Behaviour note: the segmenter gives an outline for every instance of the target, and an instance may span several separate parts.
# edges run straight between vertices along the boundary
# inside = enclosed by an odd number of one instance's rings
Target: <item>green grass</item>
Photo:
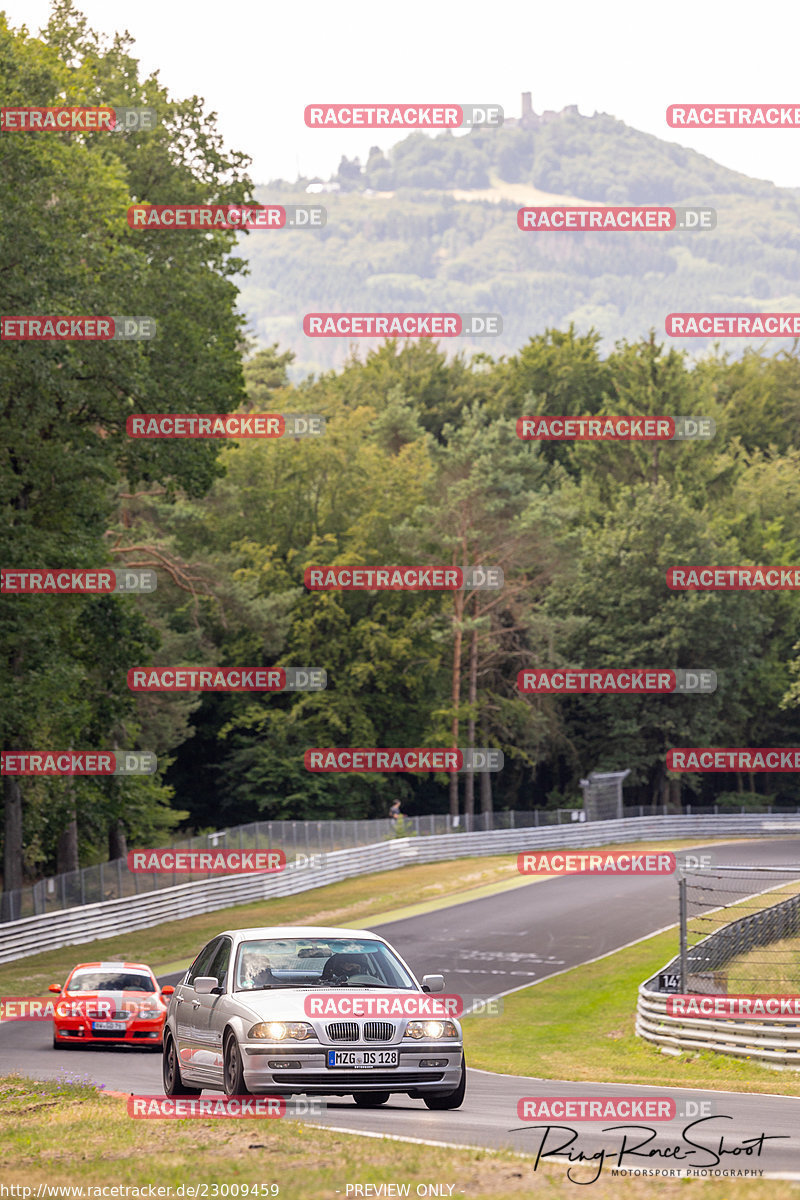
[[[800,994],[800,936],[794,936],[757,948],[727,964],[725,968],[729,993]]]
[[[410,1184],[411,1197],[420,1183],[452,1184],[454,1200],[520,1200],[533,1192],[544,1200],[564,1200],[577,1194],[562,1164],[542,1164],[534,1175],[532,1158],[509,1152],[435,1147],[381,1138],[363,1138],[286,1120],[134,1120],[128,1117],[124,1099],[100,1094],[84,1083],[40,1083],[9,1077],[0,1079],[0,1172],[4,1185],[114,1186],[145,1187],[151,1184],[174,1189],[182,1184],[279,1185],[279,1200],[308,1200],[346,1195],[346,1184]],[[690,1186],[693,1200],[725,1200],[745,1193],[724,1180],[701,1179],[689,1181],[657,1180],[658,1195],[666,1200],[679,1200]],[[797,1200],[800,1186],[786,1181],[749,1179],[746,1195],[761,1200]],[[626,1200],[653,1200],[653,1179],[627,1177],[622,1185]],[[605,1175],[592,1185],[592,1200],[614,1200],[620,1193],[620,1181]],[[420,1110],[418,1136],[425,1137],[427,1112]],[[457,1137],[458,1114],[452,1114],[453,1135]],[[387,1111],[386,1131],[391,1133],[391,1117]]]
[[[800,1097],[800,1073],[781,1072],[709,1052],[684,1051],[680,1058],[662,1055],[656,1047],[634,1035],[634,1028],[638,986],[658,971],[676,953],[676,932],[670,931],[652,937],[591,964],[583,965],[503,998],[502,1016],[464,1018],[465,1038],[469,1065],[491,1071],[555,1079],[636,1084],[645,1081],[688,1088],[777,1093]]]

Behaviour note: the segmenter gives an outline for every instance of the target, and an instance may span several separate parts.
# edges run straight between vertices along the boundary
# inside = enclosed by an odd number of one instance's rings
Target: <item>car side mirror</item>
[[[161,990],[162,996],[168,996],[173,994],[175,990],[174,986],[170,985],[165,985]]]
[[[55,984],[50,984],[48,990],[52,993],[60,993],[62,989],[61,990],[61,985]]]
[[[429,993],[440,992],[444,990],[445,983],[443,975],[437,974],[425,974],[422,979],[422,990]]]
[[[211,994],[219,985],[216,977],[197,977],[193,983],[194,990],[199,994]]]

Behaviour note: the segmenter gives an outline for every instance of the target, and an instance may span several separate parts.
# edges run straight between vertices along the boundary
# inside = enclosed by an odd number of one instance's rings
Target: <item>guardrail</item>
[[[675,1049],[708,1049],[731,1056],[753,1060],[776,1069],[800,1069],[800,1022],[786,1018],[739,1022],[730,1018],[720,1019],[667,1015],[667,1003],[670,993],[657,990],[659,975],[675,975],[680,979],[682,992],[690,992],[689,981],[692,975],[707,974],[752,949],[796,934],[800,926],[800,895],[794,895],[769,907],[728,923],[685,951],[685,964],[679,954],[638,988],[636,1031],[638,1036],[660,1046]]]
[[[224,876],[170,887],[152,893],[117,899],[18,920],[0,926],[0,962],[8,962],[47,950],[88,942],[257,900],[290,895],[358,876],[418,863],[513,853],[529,849],[580,848],[646,839],[653,840],[731,836],[768,837],[780,832],[800,832],[800,817],[744,813],[740,815],[639,817],[569,825],[453,834],[396,840],[324,854],[316,865],[297,866],[292,863],[280,874]]]
[[[639,1036],[658,1046],[675,1049],[698,1050],[705,1049],[757,1062],[762,1065],[781,1070],[791,1069],[800,1070],[800,1023],[788,1019],[740,1022],[730,1019],[675,1017],[667,1015],[668,994],[652,991],[647,982],[639,987],[635,1033]]]
[[[138,894],[210,877],[206,871],[185,875],[143,875],[129,871],[126,860],[122,858],[103,862],[71,872],[44,878],[23,888],[3,891],[0,895],[0,923]],[[372,844],[398,835],[398,826],[392,819],[347,820],[272,820],[241,825],[183,839],[172,839],[168,844],[172,849],[199,850],[218,848],[254,849],[266,847],[284,851],[287,857],[322,853]],[[557,808],[546,810],[499,810],[487,813],[463,814],[456,818],[444,813],[403,817],[402,828],[412,836],[431,836],[444,834],[569,824],[586,820],[586,810]],[[631,806],[621,814],[624,819],[660,815],[657,806]],[[717,814],[715,807],[697,811],[694,815]]]
[[[0,897],[0,923],[170,887],[182,882],[211,878],[209,873],[200,871],[187,875],[143,875],[129,871],[126,859],[119,858],[46,878],[23,888],[5,890]],[[266,847],[284,851],[287,857],[322,853],[372,844],[398,835],[397,825],[391,818],[349,820],[271,820],[236,826],[189,838],[169,840],[170,849],[203,850],[217,848],[253,849]],[[402,829],[412,836],[430,836],[455,832],[560,824],[584,819],[583,810],[556,809],[523,811],[501,810],[495,813],[480,813],[453,818],[448,814],[430,814],[403,818]],[[655,809],[644,811],[639,805],[638,816],[655,814]]]

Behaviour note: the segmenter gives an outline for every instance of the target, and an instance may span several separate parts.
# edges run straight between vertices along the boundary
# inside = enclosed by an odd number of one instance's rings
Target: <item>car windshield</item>
[[[417,985],[392,950],[381,942],[358,939],[297,938],[243,940],[238,947],[234,977],[234,991],[302,987],[380,987],[415,991]]]
[[[136,972],[87,970],[76,972],[70,979],[66,989],[71,993],[89,993],[101,991],[134,991],[152,993],[157,990],[153,980],[149,975]]]

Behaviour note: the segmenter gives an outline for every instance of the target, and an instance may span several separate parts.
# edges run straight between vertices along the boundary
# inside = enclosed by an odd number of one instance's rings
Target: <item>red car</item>
[[[80,963],[73,969],[64,985],[52,984],[48,991],[61,994],[54,1017],[53,1048],[74,1048],[89,1044],[136,1045],[161,1050],[163,1030],[167,1008],[165,999],[175,991],[171,985],[160,987],[150,967],[139,963],[121,962]]]

